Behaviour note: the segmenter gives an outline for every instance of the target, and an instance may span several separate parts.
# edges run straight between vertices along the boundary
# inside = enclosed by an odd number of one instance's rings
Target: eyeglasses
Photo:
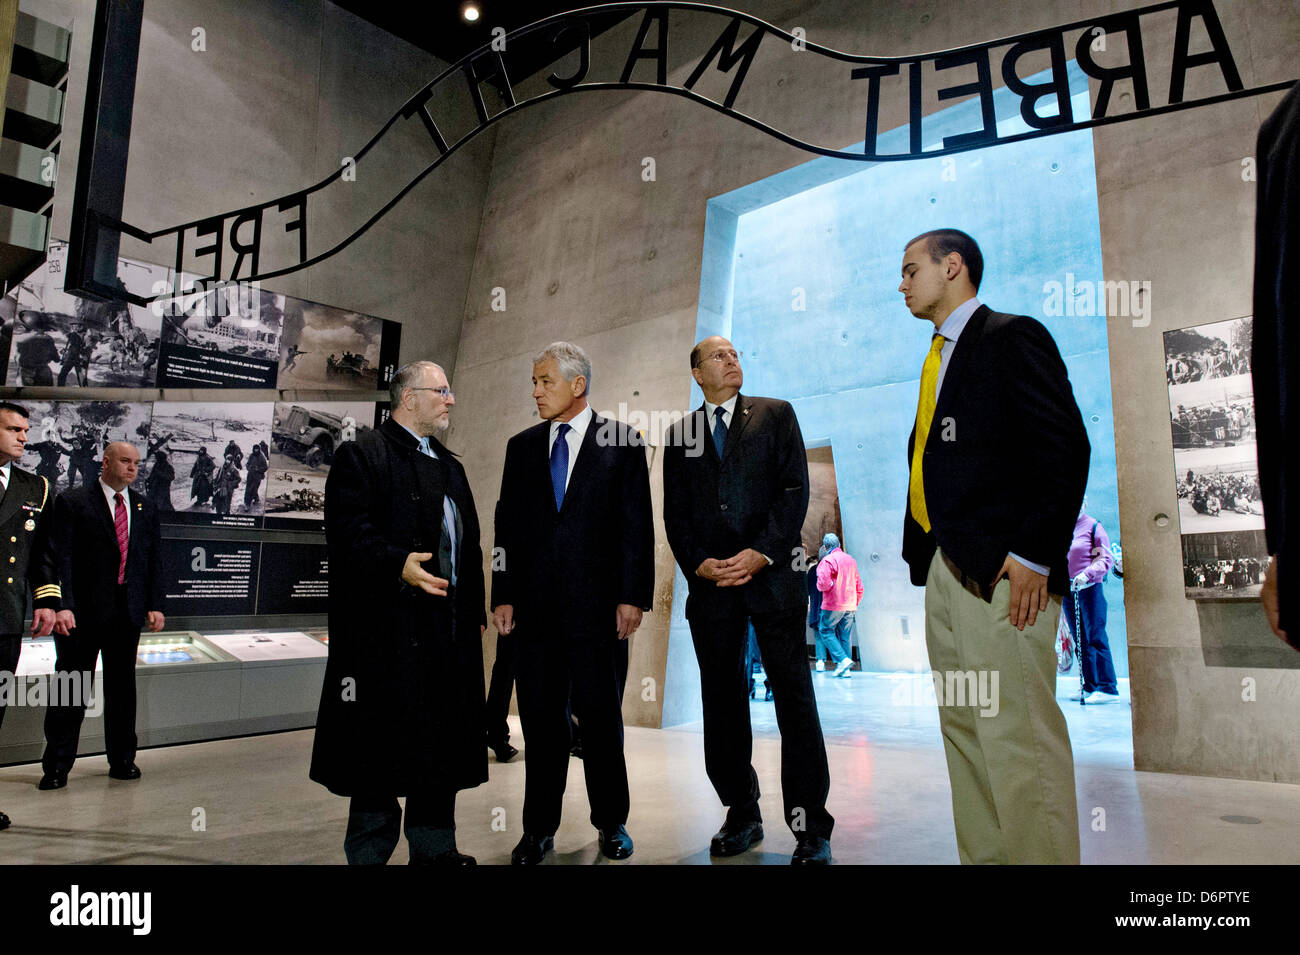
[[[441,387],[409,387],[405,390],[416,391],[426,390],[438,393],[443,400],[454,399],[454,395],[451,389],[445,385]]]
[[[733,360],[738,364],[743,357],[743,351],[728,350],[717,352],[701,360],[701,365],[706,361],[712,361],[720,363],[724,363],[729,360]]]

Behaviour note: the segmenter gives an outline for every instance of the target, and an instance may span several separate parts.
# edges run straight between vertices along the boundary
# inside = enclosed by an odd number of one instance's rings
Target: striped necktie
[[[125,574],[129,545],[128,521],[124,499],[120,492],[114,492],[114,519],[116,535],[120,553],[119,573],[116,580],[119,585],[125,583]]]
[[[937,402],[937,385],[941,353],[946,338],[937,333],[933,336],[931,348],[924,362],[921,378],[916,421],[915,442],[912,457],[909,484],[909,502],[912,516],[927,533],[932,529],[925,500],[922,461]]]

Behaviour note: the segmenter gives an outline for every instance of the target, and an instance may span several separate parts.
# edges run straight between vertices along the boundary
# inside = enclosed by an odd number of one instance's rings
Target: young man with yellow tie
[[[951,784],[959,856],[963,863],[1078,863],[1079,845],[1072,753],[1064,717],[1055,699],[1055,635],[1063,596],[1068,590],[1067,555],[1087,480],[1089,445],[1061,356],[1047,330],[1032,318],[993,312],[975,298],[983,273],[983,257],[973,238],[958,230],[944,229],[918,235],[905,246],[899,290],[913,316],[933,323],[936,331],[922,369],[916,424],[908,448],[910,476],[902,546],[913,584],[926,586],[926,636]],[[970,687],[997,687],[990,706],[947,689]]]

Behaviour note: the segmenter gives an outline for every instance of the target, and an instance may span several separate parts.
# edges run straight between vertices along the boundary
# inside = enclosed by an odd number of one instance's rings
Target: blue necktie
[[[443,526],[450,544],[451,574],[450,583],[455,585],[457,581],[456,564],[456,557],[457,551],[455,529],[455,505],[450,495],[444,495],[443,507],[444,513],[444,521]],[[437,455],[433,450],[427,436],[420,439],[420,450],[426,455],[437,460]]]
[[[728,429],[723,416],[726,410],[721,406],[715,407],[715,425],[713,431],[713,438],[718,455],[720,459],[722,458]]]
[[[556,436],[550,454],[550,470],[557,512],[561,509],[565,491],[569,457],[569,451],[565,435],[571,426],[566,423],[561,423],[558,427]]]

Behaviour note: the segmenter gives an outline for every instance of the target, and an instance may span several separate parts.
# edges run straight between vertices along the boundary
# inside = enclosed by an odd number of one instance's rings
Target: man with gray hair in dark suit
[[[509,439],[496,517],[495,542],[503,563],[494,569],[491,604],[498,633],[517,636],[519,709],[527,751],[522,837],[512,854],[512,864],[538,864],[551,850],[560,819],[570,752],[569,706],[580,722],[590,817],[604,856],[618,860],[632,855],[633,843],[626,829],[629,801],[621,709],[629,640],[653,601],[654,543],[648,472],[643,439],[625,424],[596,415],[588,404],[591,364],[584,350],[569,342],[555,342],[535,357],[532,369],[533,397],[541,422]]]

